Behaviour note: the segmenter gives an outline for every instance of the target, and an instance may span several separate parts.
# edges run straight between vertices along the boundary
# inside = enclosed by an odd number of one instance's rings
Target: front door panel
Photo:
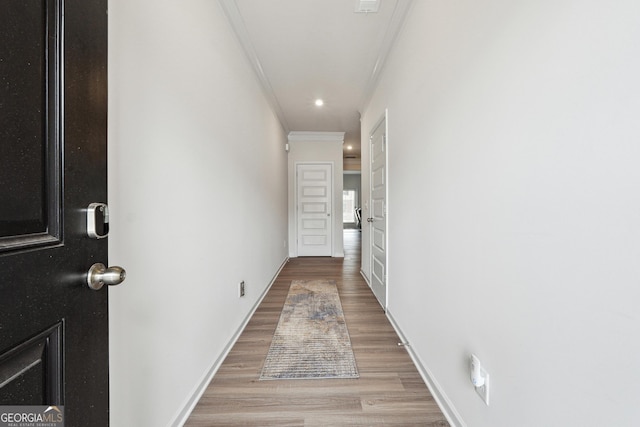
[[[58,66],[61,56],[61,6],[58,2],[16,1],[3,0],[0,15],[0,39],[2,43],[0,58],[0,133],[2,140],[0,163],[0,184],[2,195],[0,206],[0,252],[37,245],[60,243],[60,199],[59,184],[61,175],[59,103],[62,85],[62,69]]]
[[[0,405],[62,405],[63,398],[62,339],[63,324],[59,323],[53,327],[5,352],[0,358],[0,381],[2,393],[0,397]]]
[[[90,239],[86,233],[86,207],[93,202],[106,202],[107,22],[106,0],[0,0],[0,171],[0,366],[0,405],[65,405],[65,426],[108,426],[108,375],[107,290],[91,291],[86,284],[86,273],[94,262],[107,263],[107,240]]]

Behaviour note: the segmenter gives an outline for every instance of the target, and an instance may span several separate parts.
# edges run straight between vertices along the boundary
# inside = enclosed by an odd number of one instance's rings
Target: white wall
[[[127,268],[127,280],[119,287],[110,289],[111,389],[111,426],[164,426],[175,422],[286,258],[287,218],[287,181],[286,136],[264,98],[252,70],[216,1],[159,2],[148,0],[111,0],[109,6],[110,31],[109,136],[109,201],[111,208],[110,262]],[[246,280],[247,297],[238,298],[238,282]]]
[[[640,420],[640,339],[640,167],[640,3],[634,0],[606,1],[539,0],[535,1],[486,0],[481,2],[458,0],[450,1],[416,1],[373,98],[363,115],[363,142],[385,109],[389,108],[389,310],[462,425],[478,427],[601,426],[636,426]],[[475,393],[468,378],[467,357],[473,351],[479,356],[492,378],[491,404],[488,408]],[[368,188],[368,147],[363,145],[363,187]]]
[[[288,206],[289,212],[289,256],[297,258],[297,233],[295,185],[296,181],[296,163],[330,162],[333,166],[333,192],[332,215],[333,219],[332,252],[332,257],[344,257],[342,213],[343,167],[342,160],[344,132],[303,132],[290,132],[288,139],[290,148],[288,159],[288,169],[289,173],[288,186],[289,202]]]

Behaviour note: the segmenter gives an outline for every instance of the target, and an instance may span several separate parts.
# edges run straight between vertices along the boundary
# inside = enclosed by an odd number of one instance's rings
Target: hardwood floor
[[[218,371],[185,425],[190,426],[417,426],[444,427],[449,425],[422,380],[405,349],[398,345],[399,339],[373,294],[360,274],[360,233],[356,230],[345,230],[345,258],[294,258],[286,265]],[[360,379],[294,380],[258,381],[258,379],[292,279],[324,278],[336,280],[360,375]]]

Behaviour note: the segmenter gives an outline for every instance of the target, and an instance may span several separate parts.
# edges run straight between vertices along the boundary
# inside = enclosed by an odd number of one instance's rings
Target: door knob
[[[101,263],[96,263],[91,266],[87,274],[87,283],[90,288],[94,290],[99,290],[106,284],[111,286],[121,284],[125,279],[126,275],[126,271],[122,268],[118,266],[106,267]]]
[[[370,223],[374,221],[374,218],[367,218],[367,222],[371,222]]]

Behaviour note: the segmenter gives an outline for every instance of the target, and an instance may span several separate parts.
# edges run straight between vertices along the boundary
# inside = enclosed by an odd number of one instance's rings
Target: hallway
[[[444,427],[449,425],[436,404],[404,348],[398,345],[399,339],[360,273],[361,233],[357,230],[344,230],[345,258],[293,258],[283,269],[210,384],[185,425],[190,426],[349,426],[367,426],[392,425]],[[292,279],[336,279],[360,375],[359,379],[257,381]]]

